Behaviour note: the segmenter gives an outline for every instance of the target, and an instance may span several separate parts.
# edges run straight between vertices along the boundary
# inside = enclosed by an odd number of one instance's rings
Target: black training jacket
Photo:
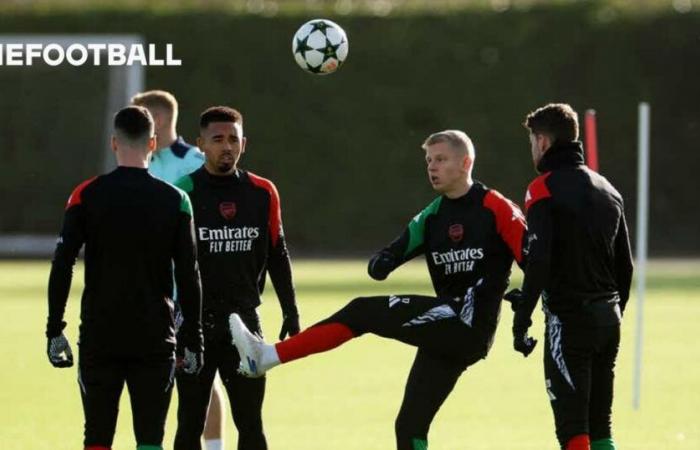
[[[622,197],[608,180],[584,165],[583,150],[579,141],[566,144],[556,144],[545,153],[538,167],[539,176],[529,185],[525,200],[528,228],[528,235],[525,250],[527,262],[523,286],[524,306],[515,315],[514,328],[522,330],[530,326],[532,312],[541,293],[545,311],[565,322],[587,325],[607,325],[619,323],[629,296],[632,273],[632,261]]]
[[[370,276],[376,279],[382,279],[403,263],[419,255],[424,255],[436,294],[442,298],[458,298],[467,304],[461,311],[461,320],[479,333],[490,345],[498,323],[501,299],[509,281],[513,259],[520,263],[522,259],[522,241],[526,228],[524,217],[519,208],[499,193],[476,181],[464,196],[454,199],[440,196],[413,218],[403,233],[388,246],[376,254],[370,261],[368,269]]]
[[[112,172],[85,181],[73,191],[67,203],[62,230],[58,240],[52,264],[48,289],[49,310],[47,337],[59,336],[64,326],[63,317],[72,279],[72,269],[81,247],[85,246],[85,284],[81,304],[80,345],[82,351],[132,356],[173,351],[176,342],[173,301],[173,269],[184,321],[179,336],[185,345],[194,350],[202,347],[201,316],[201,290],[193,231],[192,210],[189,199],[184,192],[150,175],[146,169],[120,166]]]

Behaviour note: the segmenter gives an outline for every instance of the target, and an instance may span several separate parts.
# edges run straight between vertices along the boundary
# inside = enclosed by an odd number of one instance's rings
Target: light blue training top
[[[149,172],[156,177],[171,184],[180,178],[200,168],[205,161],[205,157],[199,148],[186,143],[180,135],[175,142],[169,147],[163,148],[153,153],[149,165]]]

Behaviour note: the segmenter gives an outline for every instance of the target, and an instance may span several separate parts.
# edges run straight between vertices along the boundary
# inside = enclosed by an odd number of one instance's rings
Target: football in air
[[[294,57],[297,64],[304,70],[314,74],[325,75],[335,72],[346,60],[349,48],[346,33],[340,26],[333,22],[325,19],[314,19],[304,24],[298,29],[293,38],[292,47]]]

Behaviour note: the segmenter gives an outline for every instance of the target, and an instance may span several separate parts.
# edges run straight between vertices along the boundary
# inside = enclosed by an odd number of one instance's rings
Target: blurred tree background
[[[700,110],[700,17],[697,0],[557,0],[331,0],[177,0],[164,1],[6,0],[0,4],[1,33],[139,34],[160,48],[171,42],[182,67],[147,67],[145,87],[168,89],[178,97],[181,109],[179,130],[190,142],[196,137],[198,113],[211,104],[229,104],[243,111],[249,146],[242,165],[274,181],[281,191],[286,232],[293,251],[305,254],[362,255],[389,241],[434,195],[427,182],[420,143],[430,132],[457,127],[471,135],[477,148],[475,177],[521,204],[525,188],[534,175],[522,119],[531,110],[549,101],[568,101],[581,113],[593,107],[598,113],[601,170],[625,196],[630,227],[634,227],[636,200],[637,104],[644,99],[652,105],[652,141],[650,251],[652,255],[700,255],[700,212],[694,199],[700,190],[697,171],[700,166]],[[103,128],[107,83],[104,67],[0,67],[0,188],[6,208],[0,218],[0,234],[56,234],[66,198],[76,183],[101,171],[105,145]],[[351,42],[348,61],[336,74],[324,77],[308,75],[296,67],[290,51],[292,34],[301,23],[319,15],[343,25]]]

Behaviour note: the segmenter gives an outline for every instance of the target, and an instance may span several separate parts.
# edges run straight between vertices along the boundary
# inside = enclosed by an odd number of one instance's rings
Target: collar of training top
[[[583,144],[579,141],[572,142],[562,143],[556,142],[545,152],[537,167],[538,171],[542,173],[563,167],[573,167],[584,164]]]
[[[205,180],[209,183],[216,185],[226,185],[237,184],[243,181],[245,175],[243,171],[237,168],[232,174],[228,175],[214,175],[208,172],[204,166],[199,170],[203,171]]]
[[[185,142],[182,136],[178,136],[174,143],[170,147],[173,154],[179,158],[184,158],[186,154],[193,146]]]
[[[445,195],[443,195],[445,201],[452,202],[463,202],[467,204],[476,203],[478,204],[482,199],[482,194],[486,189],[484,185],[481,182],[474,180],[473,184],[465,194],[457,198],[451,199]]]
[[[146,168],[127,166],[119,165],[115,170],[115,172],[127,174],[136,174],[141,175],[148,174],[148,169]]]

